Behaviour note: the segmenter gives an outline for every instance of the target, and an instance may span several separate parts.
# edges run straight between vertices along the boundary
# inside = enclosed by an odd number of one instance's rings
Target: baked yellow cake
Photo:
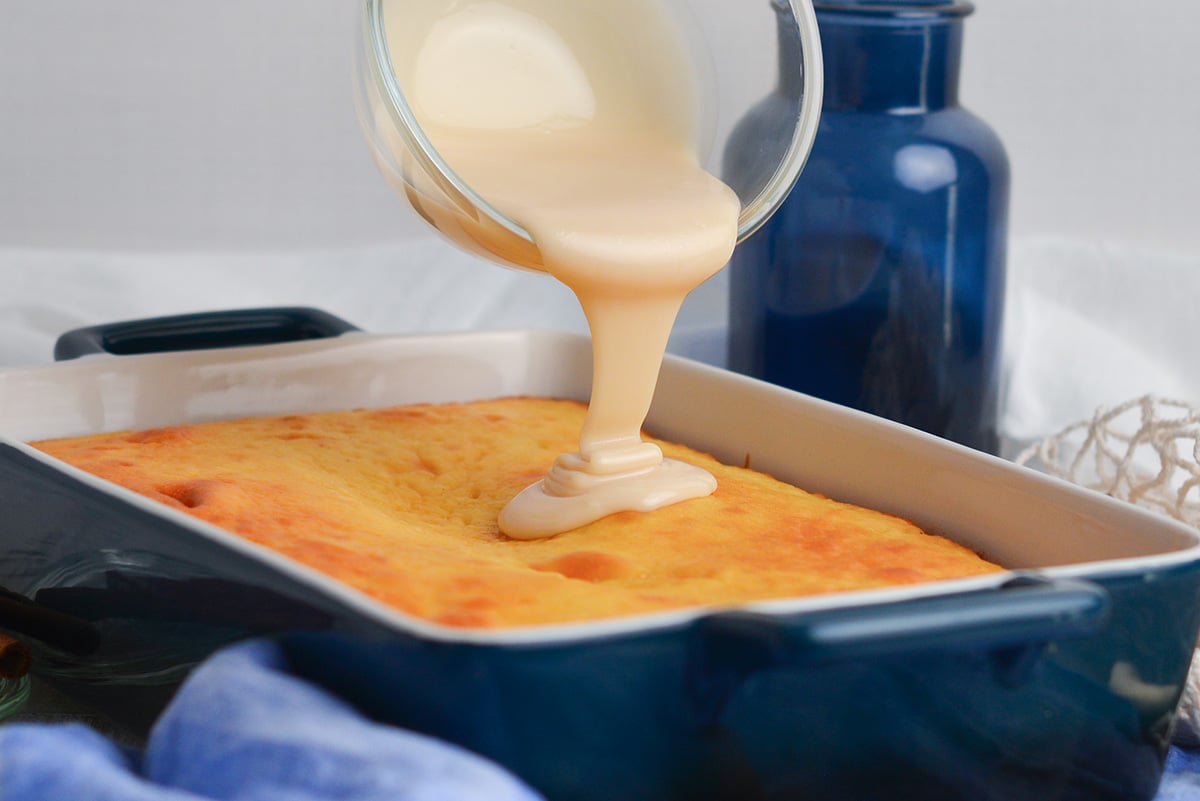
[[[896,517],[811,494],[749,469],[728,466],[684,446],[660,442],[666,455],[704,467],[719,479],[715,494],[647,514],[625,512],[546,540],[516,541],[501,535],[495,522],[502,507],[521,489],[542,477],[558,454],[575,450],[586,407],[578,402],[531,398],[511,399],[235,420],[33,443],[46,453],[305,563],[405,612],[454,627],[496,627],[568,622],[679,608],[871,588],[982,574],[1002,570],[964,547]]]

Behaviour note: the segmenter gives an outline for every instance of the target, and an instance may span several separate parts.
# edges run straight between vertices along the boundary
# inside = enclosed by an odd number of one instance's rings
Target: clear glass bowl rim
[[[513,235],[531,243],[531,237],[520,225],[487,202],[459,178],[439,154],[421,128],[390,66],[383,6],[385,0],[363,0],[363,42],[367,67],[394,124],[420,167],[459,210],[473,217],[481,215]],[[779,10],[790,9],[798,29],[802,46],[802,99],[790,142],[774,173],[754,199],[744,204],[739,218],[738,241],[742,241],[758,230],[782,203],[796,182],[811,152],[820,118],[823,83],[823,65],[815,11],[811,0],[777,0],[772,4]]]

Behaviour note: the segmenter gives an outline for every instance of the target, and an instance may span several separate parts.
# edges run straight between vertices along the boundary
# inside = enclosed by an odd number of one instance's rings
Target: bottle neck
[[[963,30],[962,16],[929,15],[909,17],[898,14],[882,15],[839,10],[818,12],[824,67],[824,109],[831,111],[864,110],[921,113],[958,104]],[[802,89],[803,78],[799,37],[794,25],[780,24],[780,91],[786,96],[798,97]]]

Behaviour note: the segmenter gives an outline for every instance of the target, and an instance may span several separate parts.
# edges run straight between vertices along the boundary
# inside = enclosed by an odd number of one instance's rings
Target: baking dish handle
[[[809,666],[938,650],[1000,650],[1042,646],[1048,642],[1089,636],[1101,630],[1110,615],[1110,600],[1106,589],[1094,583],[1075,579],[1050,579],[1029,574],[1020,574],[1002,585],[984,590],[923,598],[905,602],[841,609],[791,616],[738,611],[710,615],[696,622],[695,644],[701,655],[695,667],[708,676],[724,674],[727,679],[780,665]]]
[[[320,309],[305,307],[269,307],[196,313],[119,322],[77,329],[61,335],[55,344],[54,357],[58,362],[98,353],[123,355],[271,344],[333,337],[360,329],[352,324]]]

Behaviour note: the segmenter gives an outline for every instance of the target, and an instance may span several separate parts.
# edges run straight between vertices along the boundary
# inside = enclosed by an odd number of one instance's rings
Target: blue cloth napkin
[[[144,754],[125,751],[85,726],[8,725],[0,728],[0,801],[405,801],[542,801],[538,795],[496,765],[456,747],[392,727],[372,723],[342,701],[292,675],[279,648],[266,640],[241,644],[216,655],[195,671],[154,727]],[[1200,751],[1171,750],[1157,801],[1200,801]]]
[[[540,797],[496,765],[452,745],[366,720],[357,711],[327,693],[290,675],[282,652],[273,643],[255,640],[217,654],[195,671],[154,726],[144,754],[126,752],[85,726],[10,725],[0,728],[0,801],[310,801],[539,801]]]
[[[1200,801],[1200,750],[1185,750],[1174,747],[1169,754],[1163,779],[1155,801]]]

